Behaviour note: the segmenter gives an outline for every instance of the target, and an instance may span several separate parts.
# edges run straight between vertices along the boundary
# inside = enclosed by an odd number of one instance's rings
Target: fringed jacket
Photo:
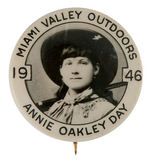
[[[115,107],[112,103],[109,102],[105,99],[100,97],[92,91],[94,90],[90,88],[86,89],[86,90],[79,94],[75,97],[70,96],[68,92],[66,94],[64,98],[54,103],[49,109],[49,110],[44,113],[53,119],[67,124],[83,124],[88,123],[101,119],[110,113]]]

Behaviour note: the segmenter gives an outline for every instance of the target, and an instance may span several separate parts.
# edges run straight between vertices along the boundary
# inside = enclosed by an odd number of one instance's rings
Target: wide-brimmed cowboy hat
[[[76,46],[80,48],[81,47],[87,49],[91,49],[93,54],[95,54],[100,62],[100,72],[97,78],[97,87],[101,87],[103,88],[107,86],[114,78],[116,74],[118,65],[118,60],[116,52],[113,46],[108,39],[107,39],[99,33],[94,31],[88,30],[70,29],[72,30],[66,30],[58,32],[51,36],[43,42],[41,49],[41,59],[43,67],[50,79],[58,85],[62,85],[62,82],[59,70],[60,66],[60,56],[62,52],[62,49],[67,45],[72,45]]]

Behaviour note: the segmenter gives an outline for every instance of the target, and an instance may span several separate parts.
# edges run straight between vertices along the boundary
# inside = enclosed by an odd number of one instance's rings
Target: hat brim
[[[86,30],[73,29],[71,30],[65,30],[57,33],[51,36],[47,39],[46,39],[42,45],[41,50],[41,59],[43,67],[50,79],[58,85],[62,84],[61,78],[59,70],[60,70],[60,66],[59,61],[62,50],[67,44],[78,46],[84,48],[89,48],[93,50],[93,53],[96,53],[97,57],[100,61],[101,67],[100,73],[97,78],[97,85],[101,87],[106,87],[114,78],[117,72],[118,64],[118,60],[116,52],[113,46],[110,42],[110,41],[100,34],[94,31]]]

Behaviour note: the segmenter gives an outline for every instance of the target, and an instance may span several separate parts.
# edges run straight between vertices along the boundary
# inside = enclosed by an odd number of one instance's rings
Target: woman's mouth
[[[70,79],[72,80],[81,79],[83,78],[79,77],[71,77]]]

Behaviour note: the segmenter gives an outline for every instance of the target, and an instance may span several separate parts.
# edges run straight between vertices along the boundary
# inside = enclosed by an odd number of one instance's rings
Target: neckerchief
[[[61,100],[55,103],[57,103],[57,108],[54,109],[50,114],[50,116],[56,119],[59,118],[64,112],[64,117],[62,118],[64,118],[66,123],[71,124],[73,116],[74,107],[75,107],[81,103],[83,103],[88,102],[97,98],[99,97],[97,95],[93,96],[92,97],[93,93],[93,89],[91,88],[89,88],[87,89],[81,93],[76,96],[71,96],[68,91],[65,96],[64,99]]]

